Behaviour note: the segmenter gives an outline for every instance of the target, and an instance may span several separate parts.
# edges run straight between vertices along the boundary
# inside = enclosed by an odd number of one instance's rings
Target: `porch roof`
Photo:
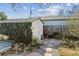
[[[45,21],[56,20],[54,21],[58,20],[62,20],[75,19],[79,19],[79,16],[67,16],[69,17],[65,16],[46,16],[42,17],[38,17],[42,19],[41,20]]]

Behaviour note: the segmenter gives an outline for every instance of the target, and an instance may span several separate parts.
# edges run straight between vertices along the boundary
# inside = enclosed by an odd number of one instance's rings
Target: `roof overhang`
[[[46,21],[53,20],[64,20],[75,19],[79,19],[79,16],[68,16],[70,17],[64,16],[43,16],[45,17],[41,17],[40,16],[41,20],[45,21],[46,19]]]
[[[27,22],[31,22],[39,20],[43,23],[43,21],[48,21],[53,20],[51,21],[56,20],[54,21],[59,20],[64,20],[75,19],[79,19],[79,16],[69,16],[71,17],[63,16],[42,16],[40,17],[36,17],[26,18],[14,19],[9,19],[4,21],[0,21],[0,23],[16,23]]]
[[[37,18],[22,18],[18,19],[9,19],[4,21],[0,21],[0,23],[17,23],[28,22],[32,22],[37,20]]]

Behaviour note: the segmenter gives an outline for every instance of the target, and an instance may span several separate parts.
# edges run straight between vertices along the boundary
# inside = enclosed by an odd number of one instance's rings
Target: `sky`
[[[16,11],[12,8],[12,4],[8,3],[0,3],[0,11],[3,11],[8,17],[8,18],[12,19],[10,18],[26,18],[30,17],[30,7],[32,9],[32,13],[31,17],[45,16],[69,16],[74,15],[75,11],[79,9],[79,4],[77,3],[69,3],[71,4],[67,3],[40,3],[42,4],[38,3],[16,3],[14,9],[15,7]]]

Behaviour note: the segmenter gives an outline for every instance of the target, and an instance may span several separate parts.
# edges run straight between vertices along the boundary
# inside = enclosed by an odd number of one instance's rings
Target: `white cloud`
[[[32,7],[32,11],[34,8],[35,7]]]
[[[58,5],[50,5],[49,8],[58,9],[63,9],[63,7]]]
[[[47,5],[47,3],[44,3],[44,5]]]
[[[26,10],[28,8],[25,6],[23,6],[23,9]]]
[[[45,9],[38,9],[38,12],[40,12],[44,10]]]
[[[0,12],[2,11],[1,9]]]
[[[63,9],[61,7],[57,6],[50,6],[49,8],[41,9],[38,10],[38,12],[43,14],[44,12],[45,14],[48,13],[46,14],[58,15],[60,11],[60,9]]]
[[[21,7],[24,9],[22,10],[30,9],[25,6]],[[35,7],[30,8],[33,10],[34,8]]]
[[[37,11],[42,12],[46,12],[44,11],[51,12],[55,12],[59,11],[59,9],[53,8],[47,8],[45,9],[40,9]]]
[[[63,7],[58,5],[53,5],[55,6],[51,5],[47,8],[43,9],[39,9],[38,12],[44,14],[45,13],[46,14],[59,15],[60,10],[64,8]]]
[[[78,5],[79,3],[75,3],[75,5]]]
[[[69,3],[67,3],[67,6],[71,6],[71,4]]]

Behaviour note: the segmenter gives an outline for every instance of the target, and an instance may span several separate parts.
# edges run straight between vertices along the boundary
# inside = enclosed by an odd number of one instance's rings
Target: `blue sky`
[[[50,3],[46,4],[47,3],[42,4],[41,3],[41,7],[39,6],[40,4],[36,3],[22,3],[18,4],[17,2],[15,9],[17,10],[15,12],[14,9],[13,9],[11,4],[9,3],[0,3],[0,11],[3,11],[8,17],[9,18],[28,18],[30,14],[29,15],[30,11],[29,12],[31,6],[32,8],[32,17],[45,16],[57,16],[61,15],[65,16],[70,15],[70,14],[66,12],[71,11],[71,14],[75,14],[74,13],[78,8],[79,10],[79,5],[77,2],[76,4],[74,3],[75,4],[71,3],[70,4],[68,3],[56,3],[48,4]]]

